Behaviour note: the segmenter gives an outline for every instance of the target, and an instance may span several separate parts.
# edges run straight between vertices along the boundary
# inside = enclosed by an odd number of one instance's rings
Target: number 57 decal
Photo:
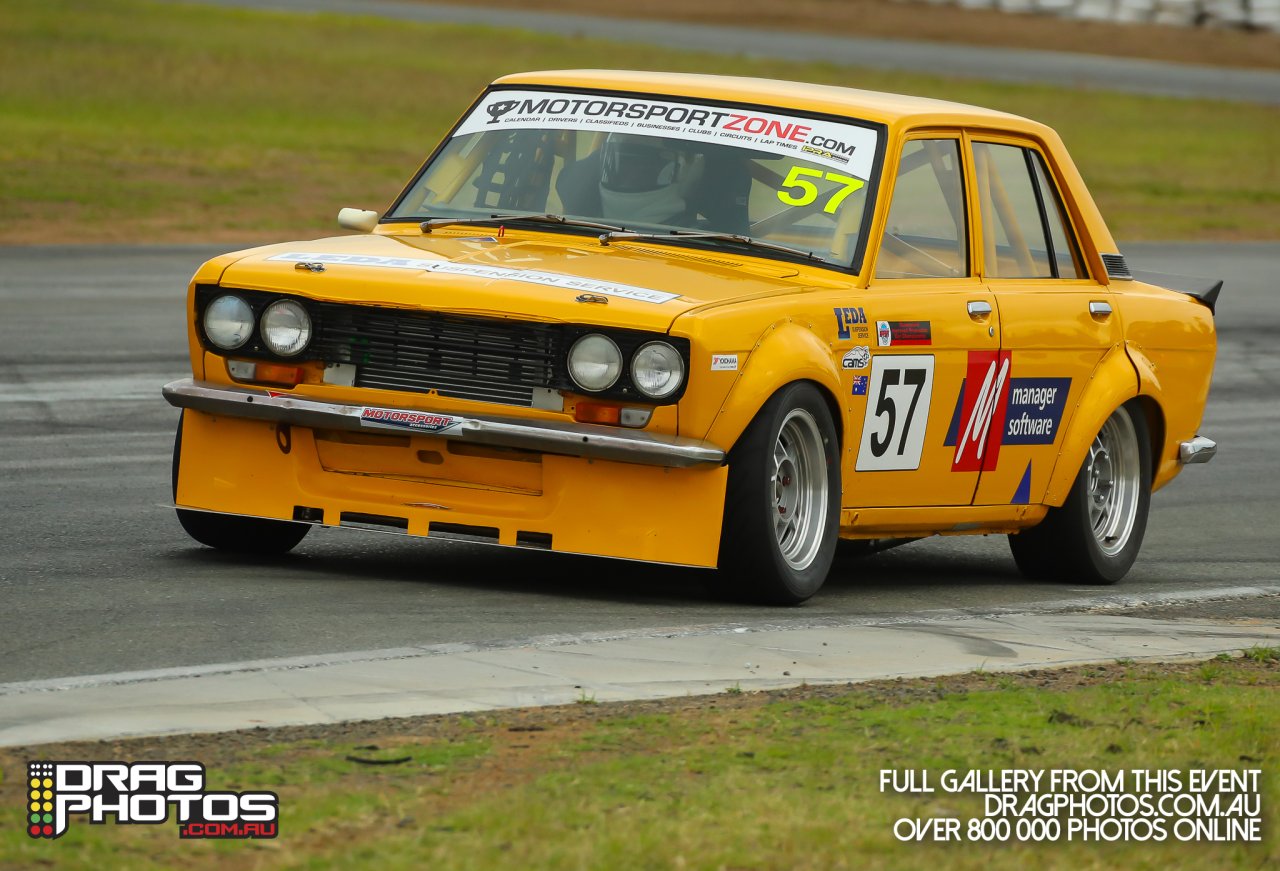
[[[882,355],[873,356],[867,407],[855,470],[860,471],[910,470],[918,469],[927,427],[934,372],[934,357],[930,355]]]
[[[849,195],[863,186],[863,181],[847,175],[799,166],[792,166],[782,184],[783,189],[777,192],[778,199],[783,203],[790,206],[805,206],[815,202],[819,195],[819,188],[806,177],[819,178],[842,186],[833,192],[824,207],[824,212],[834,214],[840,205]],[[798,193],[788,192],[785,188],[798,189]]]

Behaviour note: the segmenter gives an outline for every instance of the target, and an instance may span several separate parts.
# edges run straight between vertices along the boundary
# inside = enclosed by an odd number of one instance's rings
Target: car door
[[[860,338],[854,323],[839,336],[849,338],[851,348],[837,343],[845,378],[849,425],[843,469],[846,507],[958,506],[971,504],[979,476],[979,469],[954,470],[951,450],[943,444],[949,417],[974,352],[999,353],[1000,325],[994,297],[973,268],[972,230],[961,135],[957,130],[915,133],[904,142],[898,161],[887,219],[866,297],[865,328]]]
[[[1123,339],[1119,317],[1112,310],[1109,288],[1090,277],[1057,183],[1043,151],[1031,141],[981,135],[969,141],[977,208],[980,270],[985,284],[994,294],[1002,325],[1000,351],[971,353],[966,379],[953,411],[946,444],[954,446],[956,467],[982,471],[974,504],[1036,504],[1042,499],[1060,447],[1060,434],[1067,426],[1087,382],[1105,353]]]

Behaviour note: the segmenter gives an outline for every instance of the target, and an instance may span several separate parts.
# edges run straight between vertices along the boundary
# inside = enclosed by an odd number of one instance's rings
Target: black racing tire
[[[291,550],[311,531],[309,524],[222,514],[176,508],[177,519],[189,536],[201,544],[217,549],[237,553],[260,555],[279,555]],[[171,474],[173,498],[175,502],[181,465],[181,450],[184,417],[180,417],[175,437]]]
[[[825,582],[835,553],[838,536],[841,489],[839,440],[829,407],[816,386],[799,381],[780,390],[766,402],[730,452],[727,490],[715,587],[720,594],[731,598],[770,604],[799,604],[814,595]]]
[[[1151,495],[1152,467],[1149,431],[1143,411],[1136,402],[1119,407],[1105,423],[1092,443],[1063,506],[1051,509],[1039,525],[1009,536],[1010,547],[1019,570],[1026,578],[1096,585],[1114,584],[1126,575],[1137,558],[1146,529]]]

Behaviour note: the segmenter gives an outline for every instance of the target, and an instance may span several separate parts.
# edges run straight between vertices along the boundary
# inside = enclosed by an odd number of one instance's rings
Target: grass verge
[[[338,207],[387,205],[436,141],[487,82],[509,71],[565,67],[641,68],[763,76],[912,93],[990,106],[1047,121],[1064,136],[1117,238],[1280,239],[1280,112],[1273,108],[1139,97],[1036,86],[998,85],[837,67],[709,56],[473,27],[426,26],[367,18],[284,15],[127,0],[7,0],[0,14],[0,166],[0,244],[97,242],[268,241],[331,233]]]
[[[1276,825],[1280,650],[1256,648],[1242,656],[1171,665],[1119,664],[1014,674],[993,673],[638,703],[615,703],[201,736],[20,748],[0,752],[0,867],[261,868],[330,867],[490,869],[511,868],[982,868],[1263,868],[1280,861]],[[900,843],[891,832],[901,817],[981,817],[982,797],[971,794],[899,795],[878,791],[881,769],[928,769],[935,779],[946,769],[1262,769],[1263,843],[1214,843]],[[22,831],[23,764],[34,759],[194,759],[207,764],[212,788],[277,789],[282,811],[279,840],[218,843],[179,841],[173,825],[91,827],[77,821],[57,842],[33,842]],[[394,765],[362,765],[349,757],[406,760]]]

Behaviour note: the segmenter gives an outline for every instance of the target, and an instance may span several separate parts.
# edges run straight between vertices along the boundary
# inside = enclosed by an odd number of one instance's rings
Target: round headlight
[[[311,339],[312,329],[310,317],[302,305],[292,300],[280,300],[270,305],[263,314],[261,326],[262,338],[269,349],[275,354],[286,357],[293,356],[305,349]]]
[[[663,342],[651,342],[640,347],[633,357],[631,371],[633,381],[638,389],[646,396],[652,399],[662,399],[676,392],[682,384],[685,373],[684,362],[679,352],[673,347]]]
[[[602,334],[589,334],[578,339],[571,348],[568,357],[570,375],[578,386],[589,392],[599,392],[610,388],[617,382],[622,370],[623,362],[621,354],[615,342]]]
[[[250,306],[240,297],[233,295],[222,295],[214,300],[204,311],[203,326],[205,334],[214,345],[223,350],[233,350],[245,344],[252,335],[254,324],[254,317]]]

